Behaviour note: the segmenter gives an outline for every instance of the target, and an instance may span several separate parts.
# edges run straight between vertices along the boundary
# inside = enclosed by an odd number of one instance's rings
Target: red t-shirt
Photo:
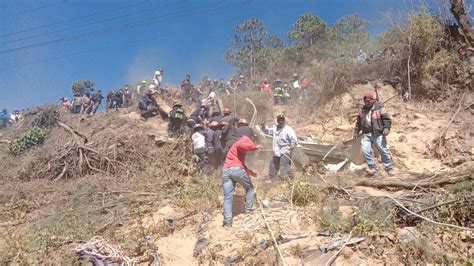
[[[268,83],[262,82],[260,86],[262,92],[263,91],[270,91],[270,83],[266,82]]]
[[[233,144],[230,149],[226,157],[223,167],[224,168],[235,166],[243,167],[249,175],[254,176],[256,175],[252,170],[248,169],[245,165],[245,156],[248,151],[256,150],[257,146],[251,139],[246,136],[243,136]]]

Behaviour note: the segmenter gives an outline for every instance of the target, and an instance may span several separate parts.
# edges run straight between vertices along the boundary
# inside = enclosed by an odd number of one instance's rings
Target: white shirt
[[[290,148],[291,144],[297,144],[297,137],[294,131],[290,126],[286,125],[285,125],[281,128],[278,131],[277,125],[275,125],[267,129],[268,133],[272,134],[273,136],[273,151],[274,155],[280,157],[282,153],[283,154],[287,154],[291,152]]]
[[[216,98],[216,93],[213,91],[211,91],[208,96],[208,100],[214,100],[212,99]]]
[[[293,88],[298,89],[300,88],[299,82],[300,81],[296,80],[294,81],[293,82]]]
[[[193,145],[193,149],[196,150],[196,149],[205,148],[206,145],[205,136],[199,132],[195,132],[192,136]]]

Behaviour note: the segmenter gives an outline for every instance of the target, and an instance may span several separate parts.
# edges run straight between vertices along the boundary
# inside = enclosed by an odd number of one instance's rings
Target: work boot
[[[377,174],[378,172],[379,171],[375,168],[370,168],[367,170],[367,174],[370,176],[373,176]]]
[[[252,209],[248,210],[244,210],[244,214],[248,215],[253,213],[255,211]]]
[[[393,176],[394,174],[394,170],[392,169],[386,169],[386,172],[387,176]]]

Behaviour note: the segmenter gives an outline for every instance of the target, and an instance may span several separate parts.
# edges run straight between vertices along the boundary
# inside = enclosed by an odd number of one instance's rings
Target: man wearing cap
[[[269,128],[266,128],[267,133],[272,134],[273,138],[273,157],[270,162],[269,171],[269,178],[276,178],[281,166],[281,175],[283,178],[292,177],[291,166],[291,154],[292,150],[296,147],[297,143],[297,137],[294,131],[290,126],[286,125],[286,120],[284,114],[277,115],[277,124]]]
[[[393,171],[393,164],[390,152],[388,148],[386,137],[389,134],[391,126],[391,118],[384,108],[382,104],[377,103],[375,94],[371,92],[368,92],[363,95],[364,106],[358,113],[356,125],[353,134],[354,138],[358,137],[360,132],[362,131],[362,147],[365,159],[369,167],[369,174],[376,174],[378,170],[372,150],[372,145],[375,145],[378,151],[381,155],[382,163],[388,175],[392,175]]]
[[[246,136],[253,140],[255,140],[256,135],[255,134],[252,128],[250,128],[246,119],[245,118],[241,118],[238,122],[238,126],[236,130],[237,131],[237,135],[239,138],[245,135]]]

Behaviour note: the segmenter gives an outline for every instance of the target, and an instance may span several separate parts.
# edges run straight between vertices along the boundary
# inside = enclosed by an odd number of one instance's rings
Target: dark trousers
[[[199,157],[199,161],[198,164],[204,175],[208,175],[209,173],[209,160],[208,153],[206,152],[198,151],[197,150],[195,154]]]
[[[141,110],[141,117],[145,119],[147,119],[151,117],[155,116],[159,113],[158,110],[153,109],[151,110]]]
[[[210,160],[211,164],[214,169],[218,169],[218,167],[222,165],[223,161],[223,152],[221,148],[217,149],[215,149],[210,155]]]
[[[183,120],[179,120],[171,118],[170,118],[168,126],[168,133],[170,137],[177,137],[183,134],[184,133]]]
[[[290,177],[292,176],[291,167],[291,162],[290,157],[291,159],[291,154],[283,154],[279,157],[277,156],[273,156],[272,160],[270,161],[269,170],[269,176],[272,178],[276,177],[281,167],[281,177],[285,178]]]

